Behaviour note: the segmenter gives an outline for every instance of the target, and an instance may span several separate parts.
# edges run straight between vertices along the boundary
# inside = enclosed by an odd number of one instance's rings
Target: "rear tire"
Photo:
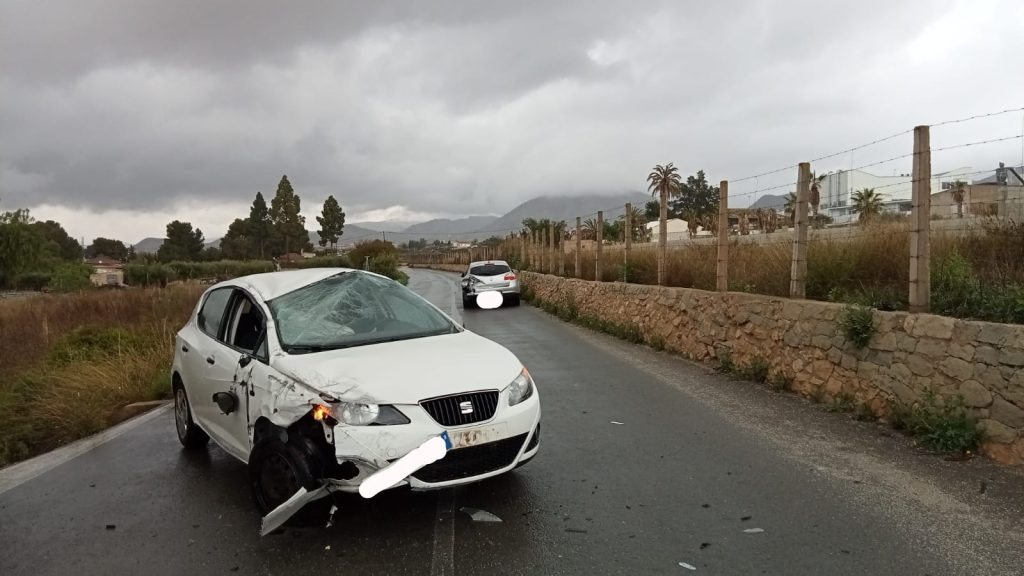
[[[179,381],[174,384],[174,400],[175,422],[178,439],[186,449],[198,449],[204,447],[209,441],[209,436],[196,425],[191,414],[191,410],[187,395],[183,385]]]
[[[520,294],[513,294],[510,301],[511,306],[516,307],[520,306],[521,301],[521,297]]]
[[[250,483],[254,500],[262,515],[265,515],[287,500],[301,488],[311,491],[320,487],[323,483],[317,476],[317,472],[322,472],[323,464],[312,450],[301,442],[290,439],[288,443],[283,442],[276,436],[271,436],[262,440],[255,446],[250,454],[248,465]],[[326,522],[333,499],[329,497],[309,503],[287,521],[285,526],[305,526]]]

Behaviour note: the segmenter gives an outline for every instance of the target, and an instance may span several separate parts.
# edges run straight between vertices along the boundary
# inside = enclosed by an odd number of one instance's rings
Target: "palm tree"
[[[873,188],[864,188],[864,189],[856,191],[851,195],[851,206],[852,212],[858,214],[858,220],[866,222],[880,214],[882,210],[883,198],[881,194],[875,192]]]
[[[812,214],[817,216],[820,203],[820,183],[823,182],[827,175],[816,176],[812,171],[810,181],[810,188],[809,203],[812,209]]]
[[[653,197],[656,193],[660,201],[659,233],[658,268],[658,285],[664,285],[665,275],[665,252],[667,245],[667,234],[668,202],[670,197],[678,196],[682,183],[678,170],[671,162],[664,166],[657,164],[647,178],[649,185],[648,189]]]
[[[784,211],[789,217],[791,221],[791,226],[795,226],[796,207],[797,201],[797,197],[795,192],[789,192],[786,197],[784,207]]]
[[[593,218],[587,218],[582,222],[580,235],[581,239],[591,240],[596,239],[597,229],[597,221]]]
[[[963,212],[962,208],[963,206],[966,183],[960,180],[956,180],[952,185],[952,189],[951,189],[953,201],[957,204],[957,212],[958,218],[963,218]]]
[[[631,206],[629,212],[630,221],[632,230],[631,233],[631,239],[635,241],[642,239],[647,219],[643,210],[636,206]],[[626,214],[625,214],[621,218],[624,222]]]

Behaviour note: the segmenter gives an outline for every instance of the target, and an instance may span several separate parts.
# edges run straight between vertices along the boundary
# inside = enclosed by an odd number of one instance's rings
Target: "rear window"
[[[509,266],[502,264],[488,264],[484,265],[480,265],[470,268],[470,274],[477,276],[494,276],[506,274],[511,271]]]
[[[220,288],[209,293],[198,316],[198,321],[200,329],[213,338],[218,338],[220,325],[232,292],[233,288]]]

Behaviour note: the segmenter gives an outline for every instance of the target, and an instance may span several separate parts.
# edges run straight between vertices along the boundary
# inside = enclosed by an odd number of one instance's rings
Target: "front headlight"
[[[513,406],[529,398],[533,393],[534,385],[528,370],[524,367],[519,375],[511,383],[508,388],[509,394],[509,406]]]
[[[343,424],[351,426],[386,425],[408,424],[410,422],[408,418],[392,405],[382,405],[345,402],[341,401],[330,406],[318,405],[313,412],[315,420],[324,420],[328,416]]]

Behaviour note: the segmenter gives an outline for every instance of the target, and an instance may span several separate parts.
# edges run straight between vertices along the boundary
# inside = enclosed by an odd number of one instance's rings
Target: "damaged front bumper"
[[[359,473],[347,479],[330,479],[332,491],[357,492],[362,482],[377,471],[387,467],[425,442],[446,432],[452,446],[442,459],[418,469],[392,487],[407,485],[414,490],[430,490],[470,483],[507,472],[537,453],[540,445],[535,440],[541,416],[540,403],[536,394],[516,406],[508,406],[507,391],[499,396],[499,409],[494,417],[486,421],[458,427],[445,427],[435,422],[424,409],[417,405],[396,406],[411,420],[409,424],[393,426],[335,426],[332,433],[338,464],[352,463]]]

